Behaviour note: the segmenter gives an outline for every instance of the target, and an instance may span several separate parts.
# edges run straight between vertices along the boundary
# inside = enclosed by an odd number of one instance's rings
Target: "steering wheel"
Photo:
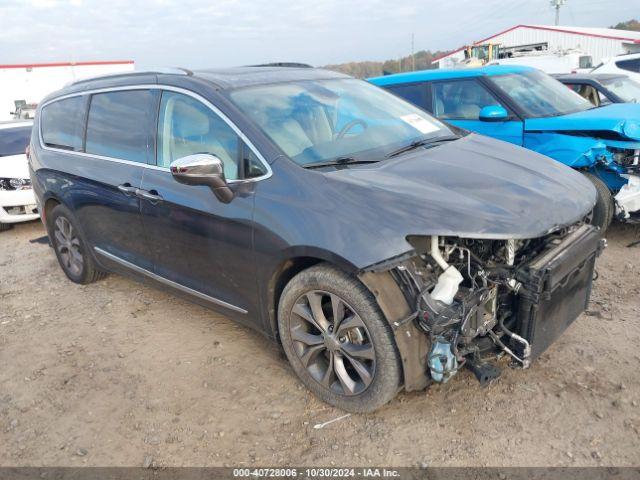
[[[355,119],[347,123],[338,133],[336,137],[336,139],[340,139],[344,137],[350,130],[356,126],[360,125],[361,126],[366,130],[368,126],[366,122],[363,120],[359,119]]]

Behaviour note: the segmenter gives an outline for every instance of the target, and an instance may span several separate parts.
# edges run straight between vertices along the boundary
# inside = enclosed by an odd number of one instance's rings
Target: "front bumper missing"
[[[518,332],[530,343],[531,349],[530,360],[534,360],[548,348],[588,306],[592,285],[596,258],[601,252],[605,245],[597,229],[584,225],[569,235],[555,247],[532,261],[518,275],[518,280],[521,284],[518,312]],[[520,345],[513,345],[515,352],[521,356]]]
[[[640,211],[640,176],[631,174],[622,176],[627,177],[628,181],[619,191],[615,196],[616,210],[616,214],[619,218],[624,219],[630,218],[631,214]]]
[[[545,351],[586,308],[590,297],[595,261],[604,246],[598,229],[588,225],[583,225],[521,268],[516,278],[520,285],[517,294],[513,294],[512,309],[516,324],[511,329],[529,343],[529,348],[521,342],[517,342],[505,335],[501,338],[517,356],[526,360],[527,364]],[[419,287],[410,288],[413,282],[403,280],[396,272],[404,272],[409,276],[411,271],[410,261],[395,258],[393,262],[385,262],[382,270],[376,268],[360,272],[359,278],[373,294],[393,331],[403,365],[404,387],[407,391],[421,390],[433,381],[429,374],[427,359],[431,344],[429,337],[415,320],[420,312],[415,310],[415,295],[420,293]],[[489,337],[482,337],[478,344],[481,359],[488,359],[487,353],[498,351]],[[480,362],[474,372],[479,380],[486,382],[497,376],[498,370],[487,371],[485,363]]]

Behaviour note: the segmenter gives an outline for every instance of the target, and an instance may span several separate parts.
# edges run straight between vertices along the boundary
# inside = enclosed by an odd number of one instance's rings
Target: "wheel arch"
[[[333,253],[320,249],[309,248],[291,249],[284,259],[274,268],[269,277],[266,293],[267,307],[270,334],[280,343],[277,324],[277,312],[282,292],[289,281],[296,275],[304,270],[320,263],[326,263],[346,272],[354,274],[358,273],[358,268],[347,260]]]
[[[57,205],[64,204],[60,199],[53,195],[49,195],[48,198],[45,198],[43,203],[42,210],[42,216],[41,214],[42,221],[46,229],[47,223],[47,219],[52,211]]]

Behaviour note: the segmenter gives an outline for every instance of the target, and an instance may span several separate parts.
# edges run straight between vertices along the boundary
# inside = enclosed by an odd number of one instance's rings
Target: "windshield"
[[[363,81],[352,79],[300,81],[243,88],[231,92],[230,96],[233,102],[240,107],[287,156],[302,166],[340,159],[371,161],[380,160],[398,148],[415,141],[449,137],[454,133],[442,123],[421,110],[385,91]]]
[[[24,154],[27,147],[30,141],[31,126],[26,127],[21,127],[0,129],[0,157]]]
[[[540,71],[531,71],[523,73],[488,77],[495,85],[513,100],[528,118],[532,118],[558,116],[590,109],[594,106],[581,96],[550,76]]]
[[[637,103],[640,99],[640,84],[626,77],[617,77],[610,79],[602,79],[600,82],[623,100],[630,103]]]

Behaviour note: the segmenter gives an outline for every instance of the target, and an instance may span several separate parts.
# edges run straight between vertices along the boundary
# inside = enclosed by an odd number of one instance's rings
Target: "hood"
[[[28,162],[25,154],[19,154],[21,155],[16,155],[0,157],[0,178],[15,178],[28,179],[29,177]]]
[[[560,163],[526,149],[479,135],[471,134],[463,138],[433,148],[423,149],[378,163],[352,166],[326,173],[335,214],[349,216],[345,220],[357,228],[359,222],[376,227],[380,241],[396,241],[409,235],[448,235],[472,238],[506,239],[511,238],[535,238],[579,220],[593,208],[596,198],[595,188],[583,175]],[[358,218],[353,218],[354,207],[359,213]]]
[[[525,119],[525,131],[573,131],[614,132],[618,134],[621,139],[640,140],[640,104],[618,103],[561,116]]]

